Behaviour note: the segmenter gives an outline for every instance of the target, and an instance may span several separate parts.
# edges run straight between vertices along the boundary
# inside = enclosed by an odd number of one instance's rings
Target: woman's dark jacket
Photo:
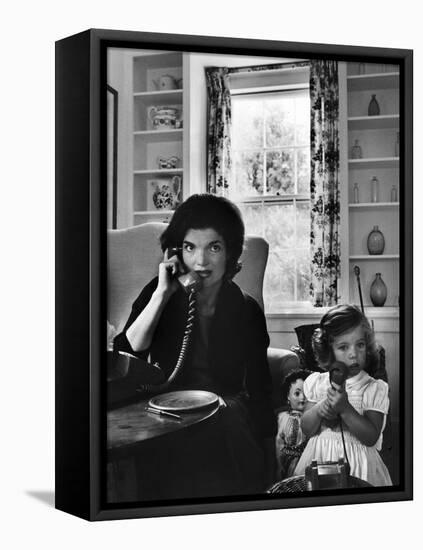
[[[243,393],[247,395],[247,404],[255,427],[261,437],[272,437],[276,432],[276,420],[271,404],[271,379],[267,359],[267,350],[269,341],[264,314],[255,300],[231,281],[226,281],[222,285],[218,295],[215,312],[210,329],[208,348],[208,361],[214,384],[213,391],[223,396],[236,396]],[[172,295],[158,322],[150,348],[141,352],[134,352],[126,337],[126,331],[146,306],[158,284],[157,276],[142,291],[133,304],[131,313],[123,330],[115,339],[115,349],[129,352],[145,360],[150,356],[150,362],[157,362],[168,378],[177,362],[184,334],[188,309],[188,296],[182,287]],[[189,349],[179,381],[188,375],[192,358]]]

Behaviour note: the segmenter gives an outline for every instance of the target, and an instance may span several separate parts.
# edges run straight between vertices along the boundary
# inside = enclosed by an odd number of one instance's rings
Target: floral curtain
[[[339,105],[338,66],[336,61],[324,60],[315,60],[310,63],[311,144],[311,178],[310,182],[311,216],[311,279],[310,288],[313,306],[336,306],[338,298],[338,282],[340,275],[340,239],[339,234],[340,214],[339,169],[339,142],[338,133]]]
[[[228,196],[229,181],[231,166],[231,141],[230,137],[231,117],[231,98],[229,84],[228,69],[225,67],[207,67],[205,70],[206,74],[208,97],[208,159],[207,192],[217,195]]]

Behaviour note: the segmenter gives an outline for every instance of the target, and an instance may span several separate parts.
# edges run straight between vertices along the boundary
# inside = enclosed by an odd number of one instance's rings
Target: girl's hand
[[[318,413],[320,417],[328,421],[334,420],[337,416],[337,415],[333,410],[327,398],[326,400],[322,401],[318,404]]]
[[[182,264],[176,254],[170,257],[168,254],[168,250],[165,250],[163,261],[159,265],[158,280],[158,284],[156,292],[161,293],[169,297],[175,292],[178,287],[177,275],[183,273],[184,271]]]
[[[327,400],[330,405],[332,410],[337,414],[341,414],[345,412],[349,405],[348,396],[344,386],[340,386],[333,382],[332,381],[332,386],[328,389],[327,396]]]

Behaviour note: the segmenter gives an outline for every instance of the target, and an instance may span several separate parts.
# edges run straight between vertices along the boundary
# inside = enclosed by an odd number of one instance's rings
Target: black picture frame
[[[410,500],[413,496],[412,451],[413,411],[412,394],[412,232],[413,54],[411,50],[302,43],[92,29],[56,42],[56,430],[56,508],[91,521],[100,520],[253,510],[261,510],[328,505]],[[293,494],[283,498],[264,495],[252,498],[197,502],[162,503],[155,505],[106,505],[104,497],[105,460],[104,455],[105,425],[104,418],[105,382],[104,373],[106,338],[103,328],[106,317],[106,186],[102,184],[106,177],[107,138],[105,128],[106,114],[106,52],[109,47],[145,48],[271,57],[284,56],[400,64],[401,127],[400,191],[401,249],[400,284],[401,305],[400,316],[401,362],[400,376],[401,414],[400,484],[391,487],[379,487],[357,492],[347,490],[315,492],[304,496]]]
[[[108,127],[109,131],[108,136],[108,151],[107,155],[109,164],[108,181],[109,185],[108,192],[112,195],[111,204],[111,210],[109,223],[108,225],[113,229],[117,229],[117,224],[118,198],[117,194],[118,176],[118,120],[118,108],[119,94],[117,90],[108,84],[106,87],[110,103],[108,105]]]

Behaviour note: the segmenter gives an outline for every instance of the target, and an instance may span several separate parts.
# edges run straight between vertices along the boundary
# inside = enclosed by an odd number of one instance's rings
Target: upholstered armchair
[[[164,223],[151,222],[126,229],[108,231],[108,320],[120,333],[130,312],[132,304],[142,288],[157,274],[158,265],[163,256],[159,244],[159,237],[166,227]],[[263,238],[252,236],[246,236],[245,249],[241,258],[243,267],[239,274],[234,279],[244,291],[252,295],[263,308],[263,279],[268,256],[268,244]],[[286,373],[299,365],[298,356],[291,351],[269,347],[268,352],[268,359],[272,377],[273,387],[272,403],[275,409],[281,406],[280,388],[282,380]]]

